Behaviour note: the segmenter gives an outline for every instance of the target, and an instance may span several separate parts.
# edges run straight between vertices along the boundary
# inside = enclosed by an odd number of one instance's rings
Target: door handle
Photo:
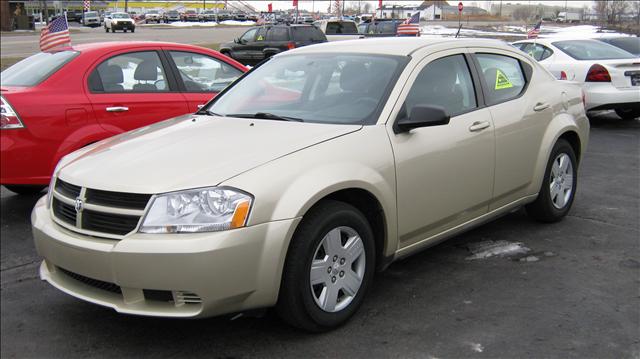
[[[121,106],[117,106],[115,107],[107,107],[106,110],[108,112],[124,112],[129,110],[129,108],[127,107]]]
[[[480,121],[476,122],[475,122],[469,127],[469,131],[474,132],[480,131],[489,127],[490,125],[491,124],[487,121],[478,122]]]
[[[206,104],[198,104],[197,107],[199,109],[203,108],[205,105]]]
[[[547,109],[550,105],[547,103],[538,103],[534,106],[533,110],[537,112]]]

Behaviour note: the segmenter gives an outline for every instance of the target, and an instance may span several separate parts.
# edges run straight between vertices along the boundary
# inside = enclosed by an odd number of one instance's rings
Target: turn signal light
[[[288,42],[287,44],[287,48],[290,50],[295,48],[296,47],[294,42]]]
[[[565,71],[561,71],[560,76],[560,80],[567,80],[567,75]]]
[[[605,67],[599,64],[593,64],[589,70],[586,77],[585,82],[611,82],[611,78],[610,75]]]
[[[233,229],[242,227],[246,225],[246,221],[248,216],[248,214],[250,207],[250,201],[243,201],[237,205],[231,221],[230,228]]]
[[[0,129],[12,129],[23,128],[24,126],[20,119],[18,115],[10,105],[5,99],[4,97],[0,96]]]

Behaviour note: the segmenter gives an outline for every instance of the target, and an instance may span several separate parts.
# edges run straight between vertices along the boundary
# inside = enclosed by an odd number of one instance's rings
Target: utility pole
[[[125,12],[129,13],[128,12],[128,0],[125,0]]]

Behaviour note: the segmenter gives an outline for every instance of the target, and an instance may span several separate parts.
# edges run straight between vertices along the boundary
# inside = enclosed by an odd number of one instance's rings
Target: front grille
[[[74,199],[79,196],[81,191],[81,187],[65,182],[58,178],[55,184],[55,188],[59,193],[71,198]]]
[[[124,235],[135,229],[140,218],[139,216],[134,216],[128,215],[107,213],[90,210],[84,210],[82,216],[82,228],[87,230],[119,235]]]
[[[112,239],[117,239],[135,230],[152,195],[145,194],[108,191],[82,187],[57,179],[54,186],[52,205],[52,215],[59,224],[71,229],[88,235]]]
[[[74,206],[69,205],[53,197],[52,206],[53,212],[56,217],[68,224],[75,225],[76,223],[76,216],[77,214],[75,210]]]
[[[145,209],[146,206],[151,196],[150,194],[140,194],[132,193],[116,192],[92,189],[87,189],[85,197],[88,203],[113,207],[137,209]]]
[[[122,294],[121,288],[117,285],[113,283],[103,281],[87,277],[67,270],[60,267],[56,268],[67,276],[75,280],[92,287],[113,293],[118,294]]]

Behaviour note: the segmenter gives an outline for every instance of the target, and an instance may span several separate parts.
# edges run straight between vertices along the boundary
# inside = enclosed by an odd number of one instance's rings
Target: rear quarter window
[[[35,86],[47,79],[80,54],[78,51],[60,51],[55,53],[41,52],[29,57],[15,64],[2,72],[0,83],[4,86],[23,86],[28,87]]]
[[[291,28],[293,36],[293,41],[326,41],[326,38],[322,31],[315,27],[311,26],[306,26],[302,27],[293,27]]]

